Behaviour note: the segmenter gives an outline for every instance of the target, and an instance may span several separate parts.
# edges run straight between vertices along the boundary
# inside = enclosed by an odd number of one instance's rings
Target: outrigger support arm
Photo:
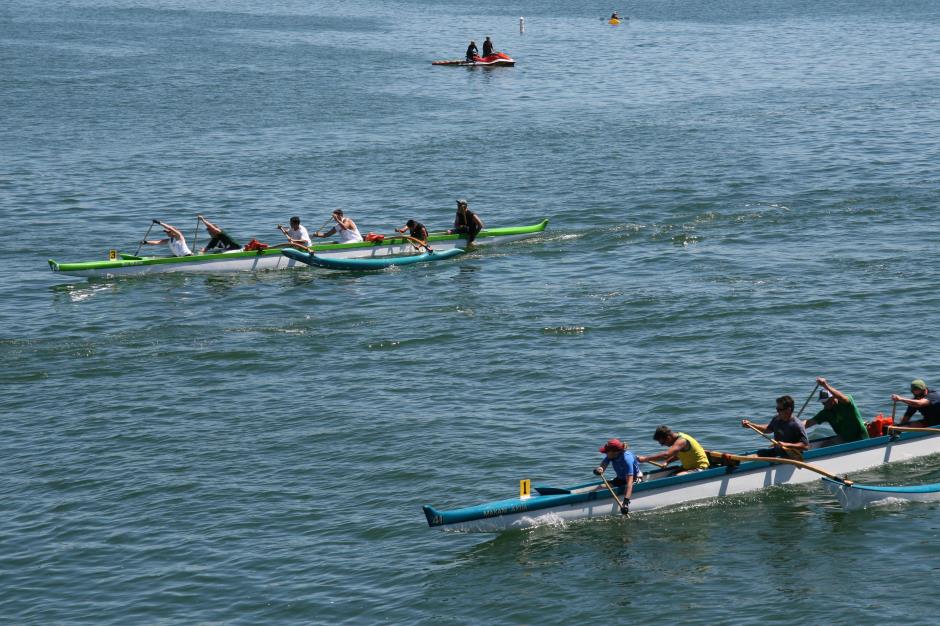
[[[940,428],[918,427],[913,427],[895,426],[891,425],[893,426],[888,426],[888,430],[893,430],[903,432],[927,432],[940,433]]]
[[[805,462],[792,459],[776,457],[765,457],[745,455],[738,455],[720,452],[711,452],[711,454],[719,456],[723,460],[746,462],[754,461],[783,464],[787,464],[818,473],[831,479],[851,486],[853,482],[844,477],[840,477],[829,472],[817,466]]]

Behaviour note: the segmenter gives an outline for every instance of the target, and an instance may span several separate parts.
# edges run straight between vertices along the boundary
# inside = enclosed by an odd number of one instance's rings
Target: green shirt
[[[852,396],[847,394],[848,404],[840,401],[832,408],[824,408],[811,419],[819,423],[828,422],[836,434],[842,437],[845,442],[860,440],[869,438],[864,422]]]

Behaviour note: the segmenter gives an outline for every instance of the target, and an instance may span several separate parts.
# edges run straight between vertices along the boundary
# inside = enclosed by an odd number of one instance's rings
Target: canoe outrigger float
[[[602,482],[595,481],[568,488],[534,486],[538,495],[524,496],[444,512],[431,506],[423,507],[429,526],[449,530],[468,532],[497,532],[598,517],[621,516],[619,506]],[[680,504],[753,491],[775,485],[815,482],[820,477],[817,473],[792,465],[771,463],[766,461],[751,461],[715,467],[721,455],[712,453],[713,468],[674,477],[669,470],[657,470],[646,475],[645,480],[634,486],[630,507],[630,512],[642,512]],[[905,460],[940,453],[940,433],[910,431],[835,445],[834,438],[815,440],[803,458],[818,468],[837,475],[864,470],[886,463]]]
[[[268,248],[261,250],[237,250],[228,252],[178,257],[144,257],[114,252],[112,260],[68,263],[60,263],[50,258],[48,262],[52,271],[79,277],[113,277],[172,272],[208,273],[246,271],[275,270],[308,267],[304,264],[282,254],[283,248]],[[319,257],[336,259],[377,258],[414,253],[414,247],[406,237],[392,236],[380,241],[368,241],[344,244],[334,243],[315,244],[309,249]],[[533,237],[544,231],[549,221],[544,218],[541,222],[526,226],[482,229],[474,241],[474,245],[492,245]],[[438,231],[429,234],[428,242],[439,252],[454,248],[466,248],[466,236]]]
[[[886,486],[866,485],[855,483],[849,485],[823,477],[824,483],[829,492],[836,496],[843,508],[849,510],[858,509],[877,504],[887,504],[906,501],[927,502],[940,501],[940,484],[932,484],[909,486]]]
[[[320,256],[316,254],[293,249],[284,249],[283,254],[290,258],[308,265],[329,269],[342,270],[365,271],[380,270],[395,266],[437,261],[451,258],[462,254],[466,251],[462,248],[451,248],[439,252],[435,250],[422,253],[400,256],[385,256],[377,258],[366,258],[338,259]]]

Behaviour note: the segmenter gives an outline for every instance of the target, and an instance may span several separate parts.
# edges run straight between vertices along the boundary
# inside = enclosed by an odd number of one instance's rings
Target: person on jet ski
[[[469,63],[475,61],[478,54],[478,50],[475,41],[471,40],[466,52],[466,59]]]
[[[482,56],[487,57],[494,54],[494,47],[492,42],[489,36],[487,36],[483,44],[482,51]]]

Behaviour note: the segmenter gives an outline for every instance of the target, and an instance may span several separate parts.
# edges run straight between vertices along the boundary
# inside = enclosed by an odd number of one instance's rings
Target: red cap
[[[599,452],[603,453],[607,453],[609,451],[621,451],[625,449],[624,445],[619,439],[613,438],[615,439],[610,439],[607,443],[599,448]]]

